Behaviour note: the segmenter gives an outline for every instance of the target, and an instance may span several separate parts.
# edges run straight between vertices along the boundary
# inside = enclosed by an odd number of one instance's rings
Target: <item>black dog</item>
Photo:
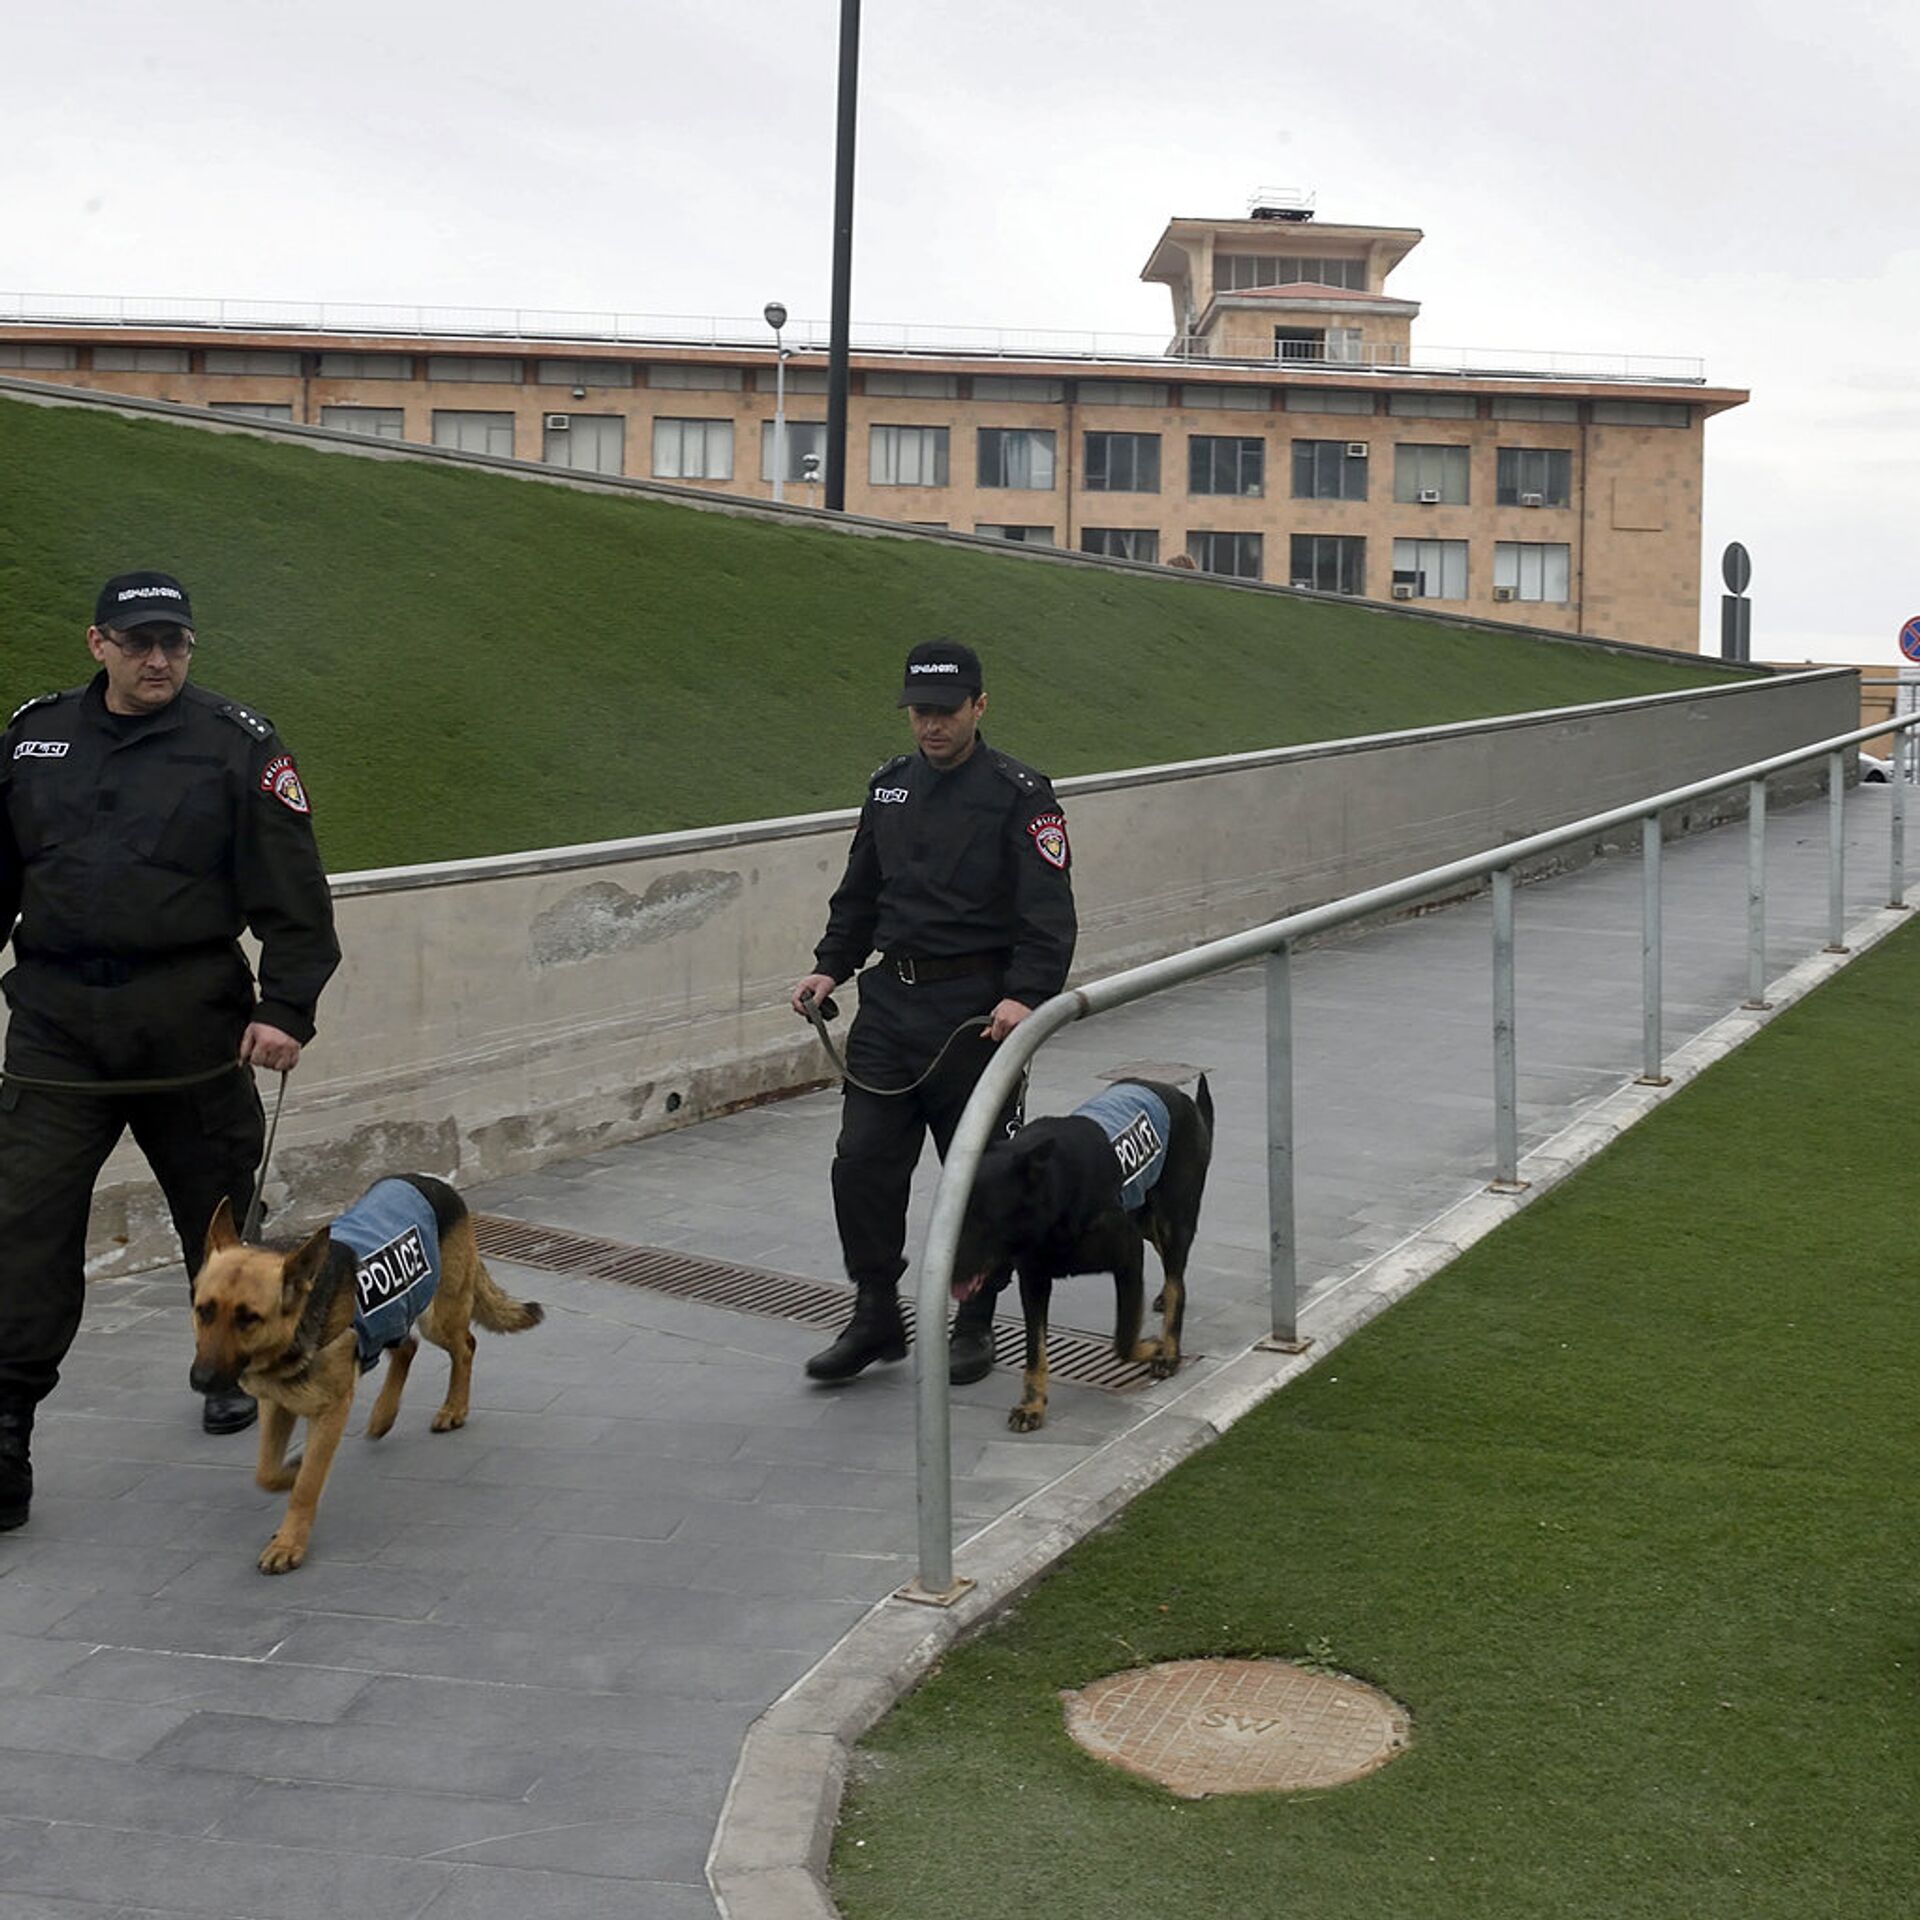
[[[1039,1118],[984,1151],[959,1236],[952,1291],[960,1301],[986,1286],[997,1293],[1017,1270],[1025,1319],[1026,1345],[1022,1400],[1008,1418],[1014,1431],[1032,1431],[1044,1424],[1048,1393],[1046,1315],[1055,1278],[1110,1271],[1116,1286],[1115,1354],[1147,1365],[1155,1378],[1170,1377],[1179,1365],[1187,1259],[1195,1234],[1212,1148],[1214,1111],[1204,1074],[1193,1098],[1160,1082],[1122,1081],[1068,1116]],[[1164,1279],[1159,1300],[1163,1329],[1158,1340],[1141,1340],[1144,1245],[1149,1241],[1159,1253]]]

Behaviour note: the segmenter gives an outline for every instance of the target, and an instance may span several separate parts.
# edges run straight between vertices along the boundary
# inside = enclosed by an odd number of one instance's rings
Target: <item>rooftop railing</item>
[[[45,325],[119,330],[153,328],[489,341],[544,346],[575,344],[748,349],[772,355],[772,334],[762,317],[633,314],[617,312],[0,292],[0,326]],[[1212,352],[1202,337],[1139,333],[873,323],[853,326],[850,344],[855,351],[929,357],[952,354],[1022,360],[1184,364],[1200,358],[1215,366],[1283,366],[1360,374],[1386,372],[1700,384],[1704,363],[1696,358],[1472,348],[1367,348],[1362,357],[1284,355],[1238,358]],[[830,328],[824,320],[790,319],[781,336],[791,352],[827,352]]]
[[[1744,785],[1748,789],[1748,1007],[1765,1008],[1767,778],[1825,757],[1828,771],[1828,952],[1844,952],[1844,754],[1870,738],[1920,728],[1920,712],[1859,729],[1472,855],[1063,992],[1042,1004],[999,1045],[968,1101],[945,1158],[919,1269],[915,1339],[919,1573],[900,1598],[947,1605],[971,1584],[954,1575],[948,1347],[949,1285],[968,1199],[989,1134],[1036,1052],[1067,1025],[1251,961],[1265,962],[1270,1334],[1259,1346],[1283,1352],[1301,1352],[1296,1234],[1291,954],[1299,942],[1487,879],[1492,887],[1493,1192],[1520,1193],[1514,933],[1515,869],[1575,843],[1589,843],[1638,823],[1642,848],[1643,1039],[1641,1084],[1663,1086],[1661,855],[1663,813]],[[1906,779],[1892,781],[1889,905],[1904,906]]]

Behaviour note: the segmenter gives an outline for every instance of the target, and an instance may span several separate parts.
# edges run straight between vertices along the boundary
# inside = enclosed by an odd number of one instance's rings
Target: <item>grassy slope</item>
[[[1920,1905],[1920,1773],[1911,1748],[1920,1673],[1920,1456],[1906,1081],[1885,1066],[1920,997],[1920,931],[1909,931],[1860,963],[1155,1490],[877,1729],[835,1853],[848,1920],[1244,1920],[1483,1920],[1902,1920]],[[1415,1745],[1379,1775],[1329,1793],[1181,1802],[1084,1757],[1063,1735],[1057,1690],[1136,1663],[1221,1652],[1314,1655],[1375,1682],[1411,1705]]]
[[[86,676],[82,632],[99,580],[123,567],[161,565],[186,579],[203,621],[196,676],[271,713],[299,754],[334,870],[497,852],[851,805],[865,770],[906,743],[891,697],[905,646],[935,631],[969,638],[986,654],[996,742],[1059,775],[1685,687],[1718,676],[1695,661],[1641,661],[1500,635],[1439,630],[1356,608],[1283,602],[1171,580],[1115,578],[914,542],[854,538],[417,464],[371,462],[188,428],[0,401],[0,708]]]

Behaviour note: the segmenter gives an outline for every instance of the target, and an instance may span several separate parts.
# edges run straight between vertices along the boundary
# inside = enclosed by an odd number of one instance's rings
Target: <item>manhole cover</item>
[[[1381,1692],[1354,1680],[1320,1674],[1276,1660],[1191,1660],[1121,1672],[1064,1695],[1068,1732],[1095,1757],[1155,1780],[1182,1797],[1323,1787],[1358,1778],[1394,1758],[1409,1741],[1409,1719],[1404,1709]]]

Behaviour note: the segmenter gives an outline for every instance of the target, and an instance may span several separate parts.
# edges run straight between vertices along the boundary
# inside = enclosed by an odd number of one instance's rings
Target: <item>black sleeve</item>
[[[1011,814],[1013,889],[1018,930],[1004,985],[1005,996],[1032,1007],[1064,989],[1077,938],[1077,918],[1071,886],[1071,858],[1064,817],[1050,785],[1042,779],[1034,789],[1021,795]]]
[[[260,999],[255,1018],[281,1029],[303,1044],[313,1036],[315,1008],[321,992],[340,962],[330,891],[314,837],[309,805],[293,759],[271,734],[253,752],[248,790],[243,797],[235,860],[240,902],[247,925],[261,942]]]
[[[827,930],[815,950],[816,970],[840,983],[855,973],[871,953],[882,876],[872,826],[872,800],[863,804],[844,874],[829,903]]]
[[[10,819],[11,751],[11,733],[0,732],[0,796],[0,947],[5,946],[10,938],[20,909],[23,884],[23,862]]]

